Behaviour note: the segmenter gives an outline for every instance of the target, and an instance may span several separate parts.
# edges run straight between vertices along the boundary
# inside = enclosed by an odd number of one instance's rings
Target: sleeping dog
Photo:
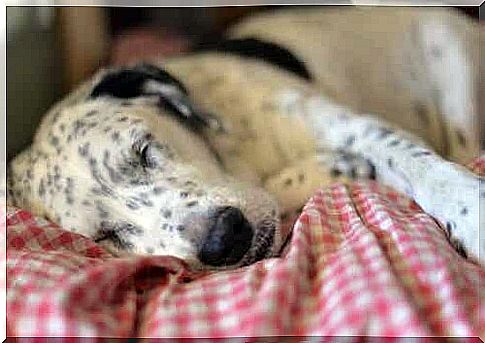
[[[231,29],[228,39],[160,64],[101,70],[48,112],[37,131],[32,145],[13,160],[8,169],[8,202],[50,219],[65,228],[90,237],[117,255],[134,254],[172,255],[181,258],[194,268],[224,269],[247,265],[278,253],[285,238],[280,231],[279,216],[298,211],[317,188],[336,181],[346,182],[358,179],[374,179],[405,193],[443,224],[456,244],[475,257],[484,257],[485,243],[479,240],[479,178],[451,160],[462,162],[478,154],[477,120],[474,91],[476,54],[470,37],[478,37],[474,24],[450,11],[395,9],[350,10],[306,9],[275,12],[250,18]]]

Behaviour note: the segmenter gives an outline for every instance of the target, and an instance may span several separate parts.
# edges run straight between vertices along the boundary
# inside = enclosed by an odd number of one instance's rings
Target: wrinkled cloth
[[[293,226],[292,237],[282,257],[268,259],[246,267],[230,271],[197,273],[191,271],[180,259],[161,256],[114,257],[86,237],[63,229],[22,209],[7,207],[6,222],[7,244],[7,332],[8,336],[105,337],[245,337],[245,342],[251,337],[291,335],[304,336],[438,336],[485,337],[485,268],[472,260],[467,260],[454,250],[449,241],[446,230],[409,198],[375,182],[361,182],[349,185],[337,184],[317,191],[308,202]],[[485,172],[485,157],[472,164],[477,172]]]

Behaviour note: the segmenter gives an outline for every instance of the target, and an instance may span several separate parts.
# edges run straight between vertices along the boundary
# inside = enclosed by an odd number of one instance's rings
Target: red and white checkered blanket
[[[114,258],[87,238],[64,230],[23,210],[7,208],[7,332],[8,336],[161,337],[211,337],[232,336],[243,337],[293,335],[315,336],[354,335],[407,336],[485,336],[485,269],[461,257],[449,244],[444,230],[411,200],[389,188],[370,182],[346,186],[339,184],[318,191],[308,203],[294,226],[293,235],[284,257],[269,259],[241,269],[226,272],[194,274],[178,259],[167,257]],[[483,157],[475,166],[485,166]]]

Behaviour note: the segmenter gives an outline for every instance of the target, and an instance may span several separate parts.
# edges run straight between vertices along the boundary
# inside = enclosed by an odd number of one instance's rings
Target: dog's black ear
[[[146,85],[150,81],[159,83],[168,87],[172,87],[182,93],[187,94],[187,90],[181,82],[164,70],[148,64],[143,64],[132,67],[120,69],[110,72],[104,76],[100,82],[95,86],[90,95],[91,97],[110,96],[127,99],[147,95]]]
[[[142,64],[129,68],[120,69],[107,73],[97,85],[93,89],[90,94],[91,99],[106,96],[123,99],[130,99],[140,97],[156,97],[159,106],[174,116],[186,125],[195,130],[200,130],[206,127],[214,128],[215,127],[219,128],[219,124],[213,116],[196,109],[189,97],[187,89],[181,82],[164,70],[155,66],[146,64]]]

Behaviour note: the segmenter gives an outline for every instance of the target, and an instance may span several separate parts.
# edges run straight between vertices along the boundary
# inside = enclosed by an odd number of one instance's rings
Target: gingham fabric
[[[12,208],[7,209],[7,332],[9,336],[109,337],[241,337],[247,342],[252,337],[289,335],[326,337],[331,336],[481,336],[485,335],[485,269],[459,255],[449,244],[445,230],[408,198],[384,186],[369,182],[346,186],[339,184],[317,191],[295,223],[291,240],[283,257],[265,260],[247,267],[227,272],[198,274],[190,272],[181,260],[168,257],[114,258],[87,238],[64,230],[23,210]]]

